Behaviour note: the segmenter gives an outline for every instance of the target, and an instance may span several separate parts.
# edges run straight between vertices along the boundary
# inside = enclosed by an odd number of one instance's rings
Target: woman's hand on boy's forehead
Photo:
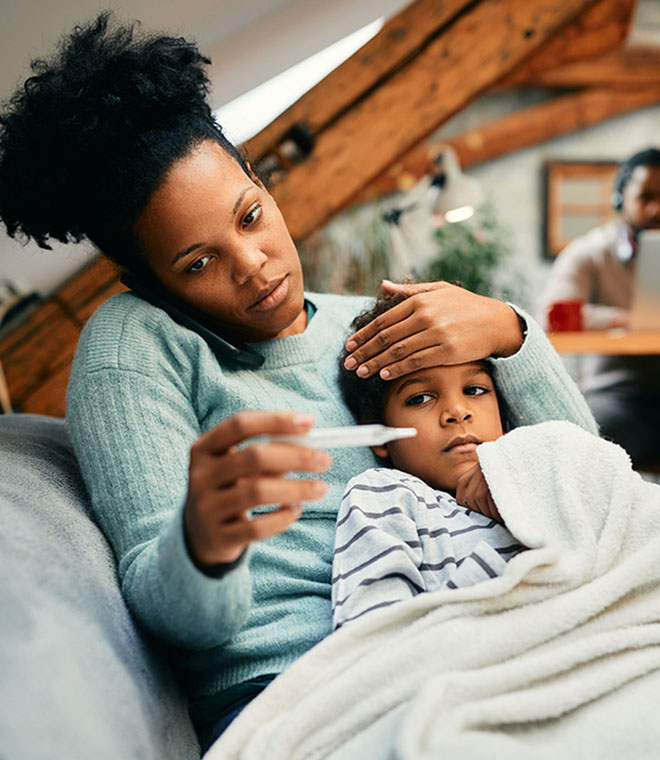
[[[479,360],[491,356],[510,356],[520,348],[523,338],[519,320],[514,310],[503,302],[476,294],[445,282],[410,284],[399,284],[383,281],[383,290],[406,295],[406,300],[379,316],[347,340],[346,349],[349,353],[344,364],[347,370],[355,369],[360,377],[367,377],[379,372],[383,379],[392,379],[422,368],[444,364],[456,364]]]

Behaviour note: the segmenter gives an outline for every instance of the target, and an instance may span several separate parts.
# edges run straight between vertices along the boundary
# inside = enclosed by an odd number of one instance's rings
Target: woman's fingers
[[[200,513],[206,512],[210,518],[219,524],[235,520],[255,507],[313,501],[323,497],[327,491],[328,486],[325,481],[314,479],[290,479],[265,476],[261,477],[241,478],[228,488],[207,492],[199,507]]]
[[[220,423],[206,433],[202,434],[193,445],[192,450],[202,453],[217,454],[222,454],[232,447],[249,438],[262,435],[289,434],[301,434],[310,430],[313,425],[313,419],[310,415],[284,412],[266,412],[244,411],[236,414]]]
[[[210,527],[199,541],[194,558],[197,564],[201,567],[234,562],[251,542],[264,539],[282,532],[298,519],[302,511],[301,505],[297,503],[282,506],[278,509],[268,513],[251,517],[245,514],[240,515],[237,519]]]
[[[436,290],[451,286],[452,284],[445,281],[438,281],[419,283],[397,283],[384,279],[382,283],[381,287],[384,292],[388,293],[399,293],[408,296],[423,292],[427,292],[431,290]]]
[[[344,365],[348,370],[355,369],[359,376],[366,377],[375,374],[381,369],[410,357],[415,352],[426,345],[428,337],[421,333],[425,328],[418,319],[415,323],[411,315],[383,328],[372,338],[351,353],[344,361]]]
[[[228,488],[220,489],[205,489],[184,511],[184,522],[188,547],[195,563],[200,567],[234,561],[251,541],[260,539],[250,523],[261,523],[265,516],[280,514],[268,520],[260,529],[272,528],[272,534],[284,530],[301,512],[285,505],[290,505],[322,498],[327,490],[327,483],[320,480],[290,480],[282,478],[256,476],[249,478],[241,478]],[[275,505],[275,510],[264,515],[251,516],[248,510],[265,505]]]
[[[326,471],[332,463],[332,457],[324,451],[291,444],[254,443],[239,450],[233,448],[222,456],[206,456],[200,466],[197,476],[203,478],[210,488],[222,488],[241,478],[265,475],[283,475],[289,472],[303,472],[318,473]]]
[[[437,293],[443,288],[437,287],[434,292],[420,291],[376,318],[348,340],[345,347],[353,346],[344,363],[346,369],[355,369],[359,376],[367,377],[385,369],[386,373],[381,373],[382,379],[389,379],[425,366],[459,363],[484,358],[481,347],[477,347],[482,341],[479,334],[483,329],[482,324],[475,324],[474,314],[461,323],[459,319],[460,315],[445,294]],[[420,362],[419,352],[429,348],[432,353],[432,361]],[[458,288],[461,297],[468,292]],[[446,288],[453,287],[443,283]]]
[[[361,364],[357,371],[360,377],[366,378],[379,373],[383,380],[392,380],[409,373],[428,367],[454,363],[452,359],[453,352],[443,337],[438,337],[436,345],[427,346],[428,332],[423,338],[420,334],[411,337],[394,346],[389,350]]]
[[[200,567],[233,561],[251,540],[258,540],[249,514],[250,509],[264,505],[286,505],[319,499],[327,492],[325,481],[313,479],[289,479],[283,476],[293,471],[318,473],[326,470],[332,462],[327,453],[302,446],[257,442],[238,449],[239,444],[252,437],[277,434],[299,434],[309,431],[314,421],[309,415],[279,412],[242,412],[222,422],[198,439],[191,448],[188,489],[184,511],[184,522],[187,547],[194,562]],[[299,513],[294,516],[290,508],[280,506],[271,513],[279,515],[263,522],[263,514],[255,518],[265,535],[283,530]]]
[[[351,352],[369,342],[382,331],[411,316],[415,311],[416,303],[408,299],[412,296],[433,291],[438,291],[455,288],[463,290],[443,281],[428,283],[406,284],[393,283],[384,280],[382,289],[394,293],[399,293],[406,296],[406,300],[398,304],[376,318],[359,330],[346,341],[346,349]],[[382,336],[377,341],[383,341]],[[372,345],[378,346],[378,342]]]
[[[232,542],[247,544],[255,541],[264,539],[282,532],[298,519],[302,510],[301,504],[283,505],[277,510],[263,514],[238,520],[226,528],[226,534]]]
[[[351,336],[346,343],[346,350],[352,354],[362,347],[362,351],[358,356],[364,355],[364,347],[377,335],[412,315],[414,311],[414,304],[407,299],[401,303],[394,306],[389,310],[378,316]],[[374,348],[380,348],[381,350],[390,344],[387,335],[381,335],[376,342],[372,343],[372,352]]]
[[[518,350],[522,342],[522,330],[516,312],[503,302],[475,294],[462,288],[442,282],[398,286],[407,298],[375,319],[348,339],[346,349],[349,353],[344,364],[347,369],[359,371],[360,376],[366,377],[380,371],[385,380],[401,374],[401,364],[392,372],[391,367],[406,358],[413,369],[423,366],[461,363],[478,360],[488,356],[509,356]],[[432,362],[418,365],[416,353],[429,348],[433,353]],[[383,375],[383,369],[390,371]]]

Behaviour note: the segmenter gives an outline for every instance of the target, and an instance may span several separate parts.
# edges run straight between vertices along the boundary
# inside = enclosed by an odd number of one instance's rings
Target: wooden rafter
[[[556,87],[560,88],[600,86],[637,87],[654,87],[660,80],[660,49],[639,47],[619,50],[598,58],[575,62],[544,71],[537,71],[530,82],[538,86]]]
[[[304,237],[346,206],[374,178],[458,111],[463,108],[513,69],[583,10],[593,4],[593,0],[557,0],[540,6],[527,0],[483,0],[470,4],[411,60],[402,66],[379,87],[370,92],[319,135],[309,159],[291,169],[273,191],[294,237]]]
[[[252,161],[258,163],[267,153],[276,149],[290,129],[297,124],[304,124],[312,136],[317,135],[340,115],[417,53],[467,6],[471,0],[450,0],[440,3],[436,0],[416,0],[386,22],[379,33],[330,74],[243,146]]]
[[[598,0],[593,5],[587,8],[549,40],[536,52],[499,82],[496,89],[505,89],[522,84],[537,84],[540,77],[560,66],[603,55],[612,51],[624,43],[629,33],[637,0]]]
[[[525,109],[437,143],[416,148],[378,177],[356,200],[361,203],[389,194],[397,190],[403,183],[410,184],[433,170],[433,159],[442,145],[450,145],[456,150],[461,166],[467,167],[497,158],[510,152],[532,146],[601,122],[607,119],[645,107],[660,103],[660,82],[656,81],[655,87],[639,89],[590,88],[579,92],[558,97],[536,106]]]

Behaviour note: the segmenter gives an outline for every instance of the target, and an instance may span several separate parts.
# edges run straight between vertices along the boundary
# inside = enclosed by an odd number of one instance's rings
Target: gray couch
[[[108,543],[90,518],[88,501],[62,420],[34,415],[0,415],[0,759],[5,760],[187,760],[199,757],[199,749],[184,701],[164,654],[137,629],[122,600]]]

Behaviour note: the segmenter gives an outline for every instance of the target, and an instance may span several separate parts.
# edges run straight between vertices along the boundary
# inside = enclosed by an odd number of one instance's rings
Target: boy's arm
[[[422,553],[416,525],[411,516],[411,507],[416,506],[417,500],[413,492],[401,483],[395,484],[387,475],[376,470],[369,470],[351,481],[342,502],[338,516],[334,555],[332,589],[333,629],[370,611],[411,597],[425,589],[420,569]]]

